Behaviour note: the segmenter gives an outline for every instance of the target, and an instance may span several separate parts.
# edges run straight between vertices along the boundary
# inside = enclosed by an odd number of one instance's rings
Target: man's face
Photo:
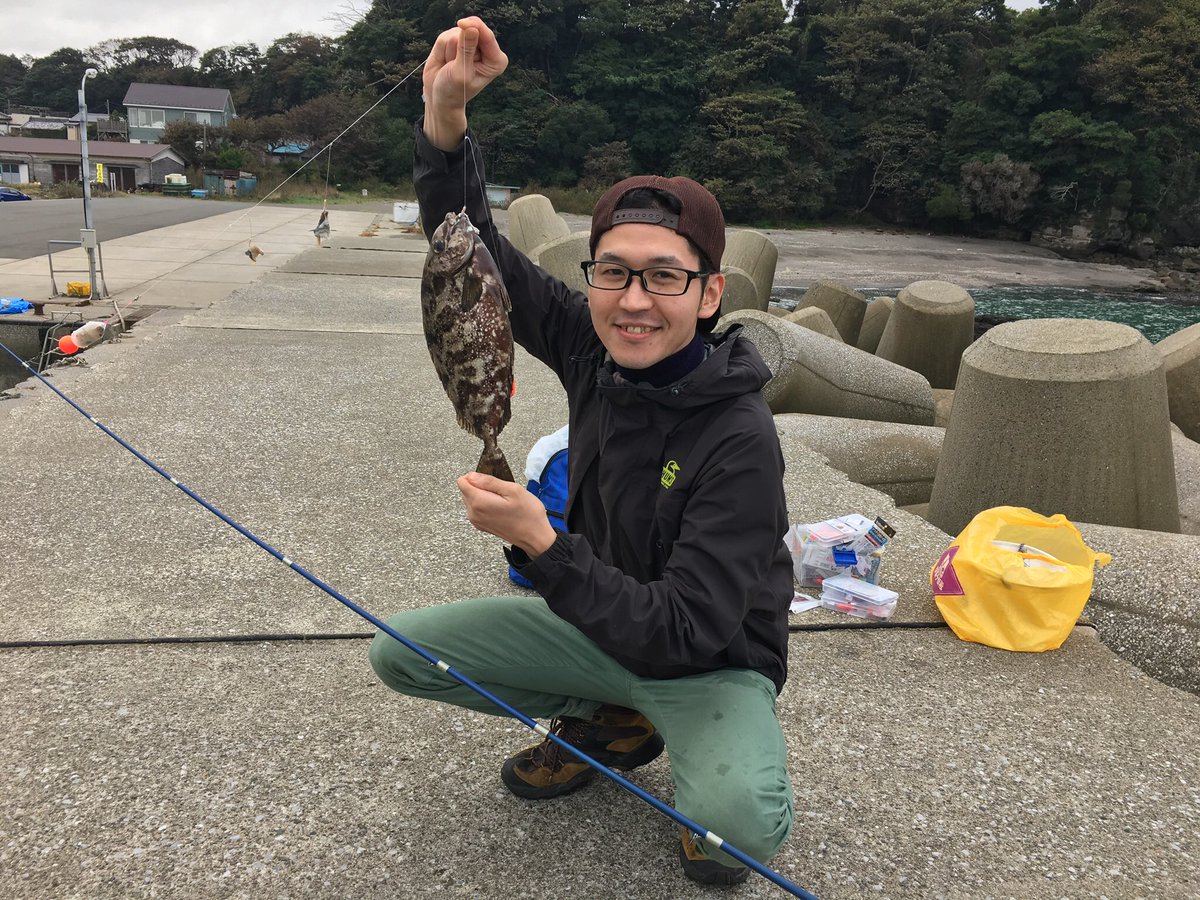
[[[625,368],[642,369],[652,366],[688,345],[696,333],[698,320],[716,312],[719,307],[725,277],[716,273],[709,276],[703,289],[700,279],[694,279],[683,295],[665,296],[646,292],[636,276],[625,290],[588,289],[590,312],[595,331],[616,363]],[[657,266],[670,266],[696,271],[701,269],[700,259],[683,236],[663,226],[640,223],[624,223],[611,228],[600,237],[594,259],[619,263],[633,269]]]

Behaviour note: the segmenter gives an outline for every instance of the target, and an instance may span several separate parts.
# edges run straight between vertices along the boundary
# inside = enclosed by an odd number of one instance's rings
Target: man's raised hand
[[[477,95],[507,68],[509,58],[500,48],[494,32],[476,15],[458,20],[457,26],[443,32],[438,36],[426,62],[423,74],[423,85],[426,108],[424,131],[431,142],[440,149],[450,151],[458,146],[466,132],[466,103]]]

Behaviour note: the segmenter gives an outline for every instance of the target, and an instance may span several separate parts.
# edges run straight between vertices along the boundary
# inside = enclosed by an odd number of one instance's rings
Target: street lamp
[[[81,162],[81,171],[83,187],[84,228],[81,232],[81,244],[86,250],[88,258],[90,293],[90,297],[95,297],[97,292],[95,251],[96,241],[91,208],[91,174],[88,153],[87,131],[88,115],[85,94],[85,84],[88,79],[96,77],[98,70],[89,67],[85,70],[78,93],[80,128]]]

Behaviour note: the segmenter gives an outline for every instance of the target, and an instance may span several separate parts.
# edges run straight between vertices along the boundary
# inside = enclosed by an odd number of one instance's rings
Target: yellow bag
[[[1112,557],[1089,549],[1076,527],[1061,514],[1049,518],[1021,507],[996,507],[977,514],[939,559],[929,574],[940,615],[960,639],[1014,651],[1039,652],[1058,648],[1067,638],[1090,596],[1095,564],[1106,566]]]

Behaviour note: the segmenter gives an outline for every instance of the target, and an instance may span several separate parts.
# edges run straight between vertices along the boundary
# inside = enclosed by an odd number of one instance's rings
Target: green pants
[[[475,599],[397,614],[388,621],[395,630],[529,716],[548,719],[562,715],[588,719],[602,703],[637,709],[655,725],[667,745],[675,788],[675,806],[680,812],[756,859],[766,861],[779,849],[793,825],[793,803],[784,738],[775,714],[775,687],[762,673],[734,668],[676,679],[643,678],[630,673],[574,627],[553,613],[541,597],[499,597]],[[372,665],[383,683],[402,694],[441,701],[481,712],[504,715],[499,708],[445,674],[387,635],[378,633],[369,652]],[[726,865],[739,865],[725,854],[711,854]]]

